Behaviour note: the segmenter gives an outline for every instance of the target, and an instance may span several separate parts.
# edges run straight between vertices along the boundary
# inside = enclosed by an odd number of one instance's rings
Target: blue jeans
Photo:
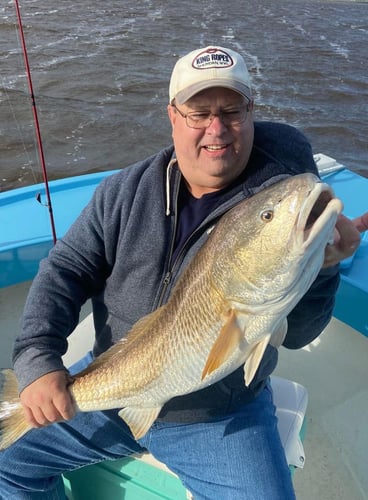
[[[235,413],[206,423],[181,424],[156,422],[145,436],[137,442],[133,438],[127,425],[121,420],[116,411],[79,413],[72,420],[31,431],[9,448],[0,453],[0,500],[66,500],[61,473],[108,459],[115,459],[148,450],[178,475],[185,486],[193,495],[196,500],[295,500],[290,473],[278,432],[271,390],[268,385],[253,402],[245,405]]]

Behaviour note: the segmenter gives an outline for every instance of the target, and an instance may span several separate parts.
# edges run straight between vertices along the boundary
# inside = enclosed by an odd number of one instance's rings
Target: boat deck
[[[321,336],[313,343],[303,349],[294,352],[284,349],[280,349],[280,360],[275,374],[303,384],[308,389],[309,399],[306,420],[306,437],[304,443],[306,461],[304,469],[295,473],[295,484],[298,500],[322,499],[327,500],[368,500],[368,479],[367,475],[368,465],[368,434],[366,430],[366,418],[368,414],[368,357],[368,343],[366,337],[338,320],[333,318]]]

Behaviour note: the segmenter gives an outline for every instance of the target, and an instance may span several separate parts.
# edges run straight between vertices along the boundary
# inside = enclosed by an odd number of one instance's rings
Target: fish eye
[[[273,210],[269,209],[265,210],[261,213],[261,220],[264,222],[270,222],[273,218],[274,213]]]

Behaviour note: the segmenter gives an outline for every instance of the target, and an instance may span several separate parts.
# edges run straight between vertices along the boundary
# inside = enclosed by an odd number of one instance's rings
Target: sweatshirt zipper
[[[174,247],[175,237],[177,225],[177,212],[178,196],[180,185],[181,175],[179,175],[179,179],[174,186],[174,193],[173,198],[175,203],[174,210],[174,218],[171,231],[172,237],[170,243],[170,247],[169,254],[167,260],[167,266],[168,270],[165,274],[163,278],[161,283],[159,295],[157,300],[155,301],[153,309],[154,310],[161,306],[168,287],[170,283],[172,273],[170,268]],[[167,183],[166,189],[169,189],[169,183]]]

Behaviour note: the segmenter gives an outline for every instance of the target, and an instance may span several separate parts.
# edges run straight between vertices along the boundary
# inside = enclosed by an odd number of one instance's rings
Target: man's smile
[[[229,144],[212,144],[210,145],[206,145],[202,147],[208,151],[221,151],[227,149],[228,145]]]

